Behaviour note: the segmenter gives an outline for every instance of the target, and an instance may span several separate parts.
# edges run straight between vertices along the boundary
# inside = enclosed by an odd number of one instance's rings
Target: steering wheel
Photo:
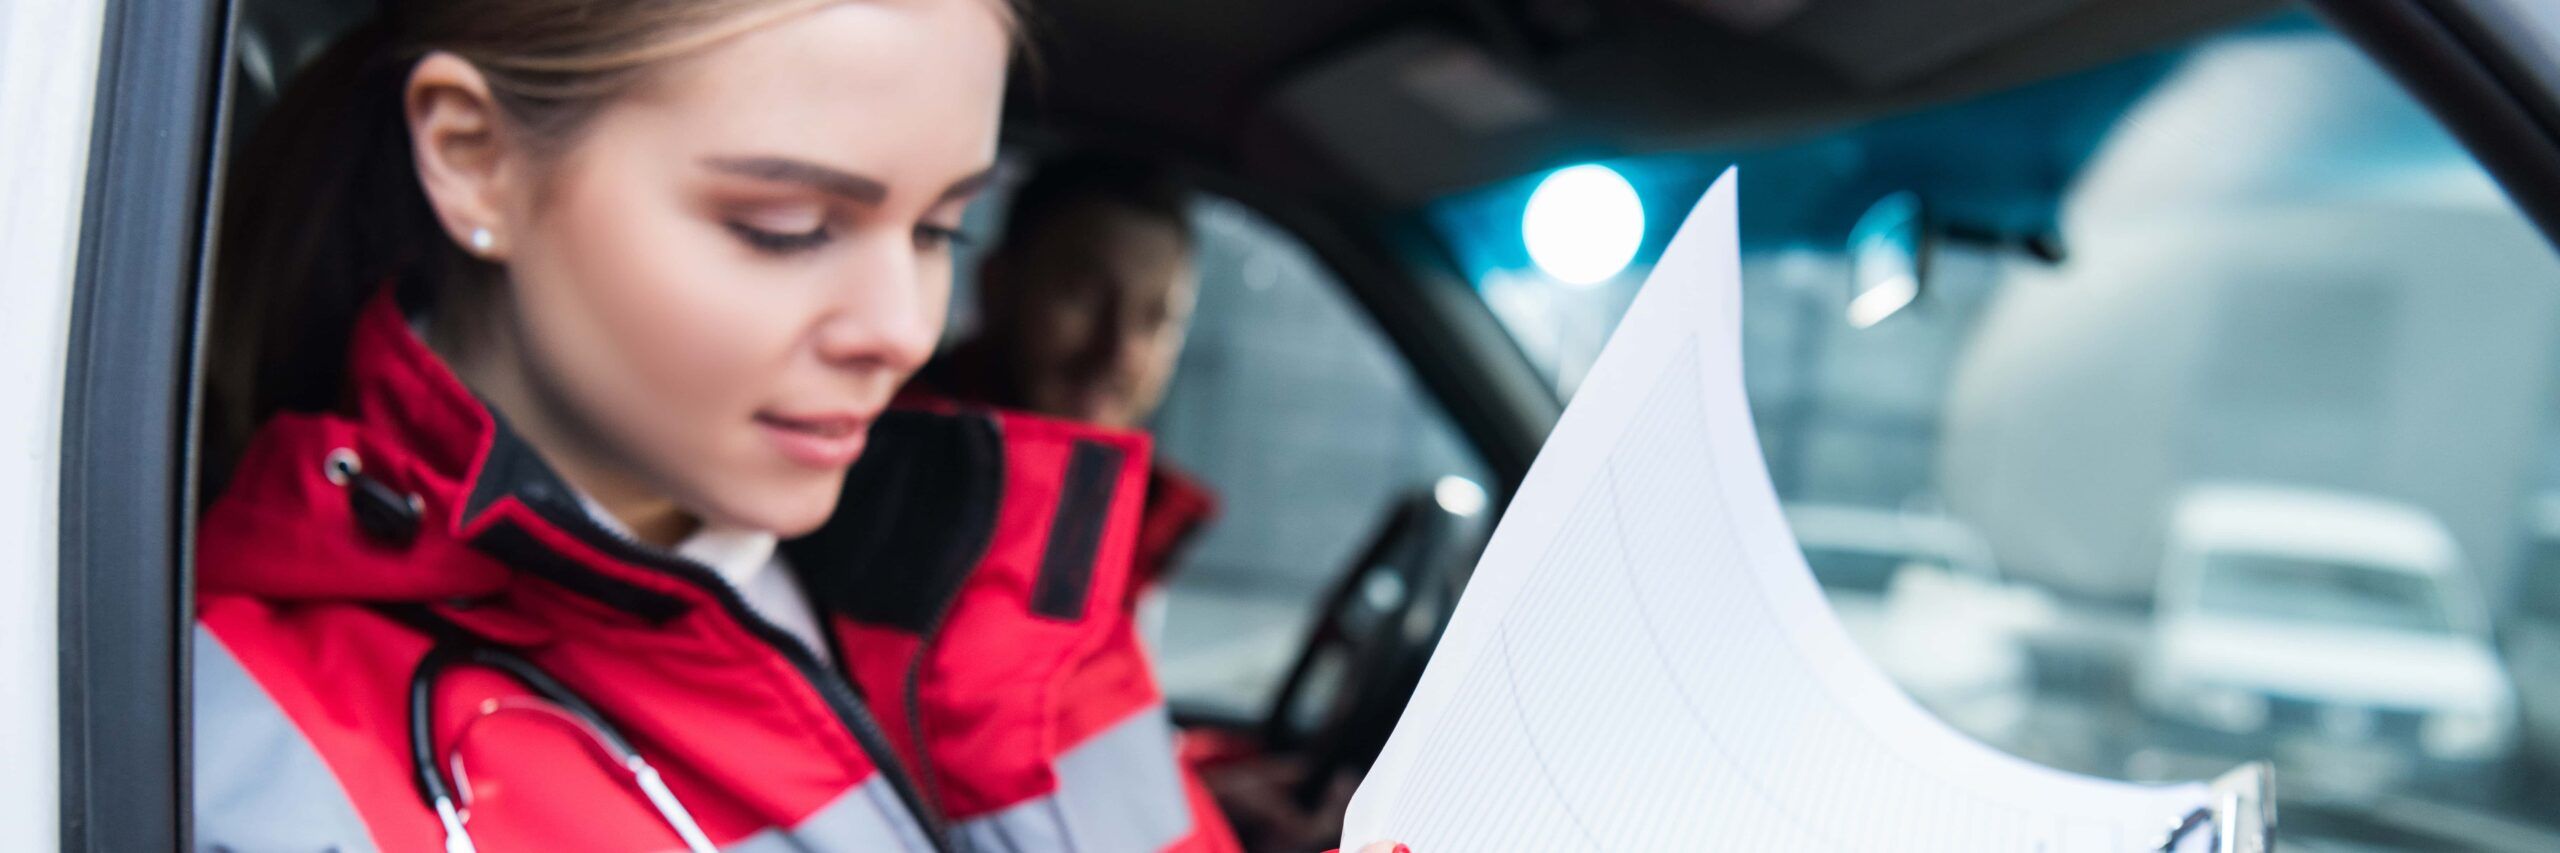
[[[1264,727],[1263,742],[1273,751],[1302,751],[1308,771],[1291,794],[1301,807],[1317,807],[1338,771],[1373,761],[1417,685],[1429,656],[1454,611],[1459,592],[1490,531],[1482,507],[1446,507],[1432,489],[1417,489],[1398,500],[1349,570],[1324,597],[1318,623],[1279,690]]]

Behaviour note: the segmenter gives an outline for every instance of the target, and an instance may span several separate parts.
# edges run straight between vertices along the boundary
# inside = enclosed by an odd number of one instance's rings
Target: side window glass
[[[1455,477],[1480,486],[1492,482],[1474,451],[1412,376],[1401,356],[1320,261],[1294,237],[1236,202],[1210,198],[1195,207],[1201,289],[1189,341],[1155,424],[1161,455],[1217,492],[1221,514],[1182,552],[1153,631],[1164,688],[1175,701],[1230,713],[1260,714],[1303,641],[1318,597],[1347,570],[1357,551],[1401,498]]]

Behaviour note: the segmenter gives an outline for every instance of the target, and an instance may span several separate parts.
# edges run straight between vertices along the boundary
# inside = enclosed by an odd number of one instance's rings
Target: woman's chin
[[[845,478],[843,471],[831,475],[792,477],[790,482],[741,484],[729,495],[736,500],[721,501],[718,510],[707,515],[722,523],[755,530],[769,531],[786,540],[815,532],[832,517],[843,491]]]

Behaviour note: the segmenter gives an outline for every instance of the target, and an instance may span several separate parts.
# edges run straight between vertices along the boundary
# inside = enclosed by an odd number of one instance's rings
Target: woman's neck
[[[425,340],[463,383],[482,397],[509,425],[563,479],[639,541],[662,548],[672,548],[701,527],[699,520],[676,503],[629,474],[630,468],[591,451],[603,443],[584,439],[561,414],[565,404],[544,393],[528,374],[521,349],[500,324],[471,321],[440,311],[430,316]]]
[[[571,484],[580,489],[636,539],[662,549],[671,550],[702,527],[698,520],[671,501],[645,497],[633,498],[629,497],[617,498],[572,479]],[[566,479],[572,476],[563,470],[562,475]]]

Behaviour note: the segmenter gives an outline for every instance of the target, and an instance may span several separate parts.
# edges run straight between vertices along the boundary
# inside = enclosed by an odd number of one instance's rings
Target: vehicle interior
[[[1980,741],[2065,770],[2139,780],[2192,779],[2254,757],[2277,763],[2289,849],[2554,849],[2560,841],[2560,538],[2560,258],[2551,248],[2550,187],[2515,189],[2516,154],[2482,151],[2483,120],[2448,122],[2403,86],[2406,58],[2368,55],[2370,19],[2271,0],[1964,2],[1960,0],[1047,0],[1029,8],[1036,61],[1021,64],[1007,115],[1008,158],[1091,144],[1162,159],[1197,177],[1201,295],[1190,344],[1154,426],[1163,453],[1220,490],[1227,510],[1188,552],[1151,633],[1176,718],[1224,756],[1288,756],[1288,797],[1315,813],[1380,750],[1507,499],[1690,201],[1730,165],[1742,169],[1747,383],[1771,475],[1810,549],[1830,547],[1857,581],[1833,592],[1842,620],[1917,701]],[[2489,623],[2411,640],[2342,616],[2415,605],[2351,572],[2269,575],[2259,596],[2329,596],[2256,629],[2291,678],[2182,656],[2175,639],[2200,628],[2159,587],[2184,542],[2171,510],[2196,492],[2240,483],[2284,491],[2228,510],[2243,532],[2342,524],[2351,498],[2445,529],[2456,592]],[[237,0],[214,42],[227,63],[201,182],[218,195],[219,163],[299,66],[371,11],[367,0]],[[1527,250],[1520,211],[1558,168],[1601,163],[1643,202],[1632,258],[1594,284],[1565,283]],[[2488,688],[2375,697],[2388,673],[2337,654],[2353,642],[2427,646],[2411,666],[2490,660]],[[2267,560],[2388,568],[2388,554],[2225,531],[2219,545]],[[1912,292],[1876,297],[1857,243],[1882,215],[1896,219]],[[1247,832],[1254,850],[1324,850],[1322,832]],[[971,213],[972,229],[994,228],[1002,193]],[[2560,43],[2560,20],[2522,26]]]

